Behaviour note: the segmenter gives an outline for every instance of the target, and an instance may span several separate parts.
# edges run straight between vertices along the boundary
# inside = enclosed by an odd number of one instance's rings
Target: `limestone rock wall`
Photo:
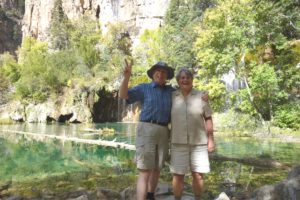
[[[118,113],[118,107],[117,93],[108,91],[103,88],[99,89],[91,88],[65,88],[62,95],[56,98],[49,98],[46,102],[40,103],[29,103],[18,101],[11,102],[7,104],[0,105],[0,121],[7,122],[12,121],[36,123],[57,122],[83,123],[100,122],[110,122],[117,121]]]
[[[20,44],[21,44],[22,38],[22,34],[21,30],[22,24],[22,19],[24,12],[24,1],[26,0],[0,0],[0,54],[7,51],[11,53],[11,54],[15,54],[15,51]]]
[[[163,17],[165,14],[169,1],[170,0],[62,0],[62,6],[65,13],[69,19],[77,19],[84,15],[100,22],[103,31],[105,31],[109,23],[113,23],[119,21],[125,23],[133,39],[135,39],[146,29],[158,28],[163,22]],[[48,33],[48,29],[50,25],[51,17],[51,11],[54,5],[55,0],[26,0],[25,9],[25,14],[23,20],[23,36],[33,36],[41,40],[47,40]]]

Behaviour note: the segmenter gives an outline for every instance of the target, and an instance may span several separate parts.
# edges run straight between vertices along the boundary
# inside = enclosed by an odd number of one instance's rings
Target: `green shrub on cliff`
[[[72,76],[72,69],[77,63],[72,53],[64,51],[56,52],[48,52],[48,43],[38,41],[32,38],[25,38],[21,48],[19,50],[20,77],[16,84],[16,96],[22,99],[26,98],[31,99],[38,102],[46,100],[49,94],[53,92],[59,92],[62,86],[67,84],[67,80]]]
[[[1,70],[3,74],[8,80],[14,83],[15,82],[19,80],[20,76],[20,66],[17,62],[15,58],[7,52],[0,56],[0,62]]]
[[[9,82],[2,71],[0,69],[0,89],[1,95],[7,90],[9,86]]]

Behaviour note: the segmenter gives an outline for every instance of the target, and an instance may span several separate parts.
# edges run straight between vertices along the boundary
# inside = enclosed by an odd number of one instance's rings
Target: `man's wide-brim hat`
[[[167,65],[168,64],[162,61],[161,61],[159,62],[158,62],[154,65],[147,71],[147,75],[152,79],[153,79],[153,75],[155,70],[161,68],[159,69],[163,69],[167,71],[168,72],[168,76],[167,79],[169,80],[173,78],[174,76],[174,69],[171,67]]]

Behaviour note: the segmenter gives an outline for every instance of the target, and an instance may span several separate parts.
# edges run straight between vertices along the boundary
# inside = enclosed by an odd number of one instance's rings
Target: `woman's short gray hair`
[[[177,71],[176,78],[177,82],[179,80],[182,73],[186,74],[186,75],[192,79],[193,79],[193,74],[191,70],[186,67],[181,68],[178,72]]]

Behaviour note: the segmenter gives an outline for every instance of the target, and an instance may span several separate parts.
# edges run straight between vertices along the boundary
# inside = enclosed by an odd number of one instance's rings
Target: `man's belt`
[[[169,123],[159,122],[156,120],[141,120],[141,122],[152,123],[150,124],[155,124],[163,126],[167,126],[168,124]]]

